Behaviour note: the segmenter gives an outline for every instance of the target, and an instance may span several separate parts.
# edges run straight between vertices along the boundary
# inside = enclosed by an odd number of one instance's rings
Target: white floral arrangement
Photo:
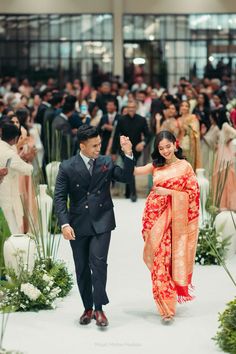
[[[195,263],[202,265],[219,265],[221,264],[220,260],[217,256],[216,253],[221,257],[221,259],[225,259],[226,253],[230,242],[229,241],[230,237],[223,239],[222,236],[222,232],[217,232],[214,224],[210,222],[206,223],[199,229],[199,234],[196,254]]]
[[[29,273],[26,269],[22,270],[20,276],[15,274],[14,270],[8,270],[7,281],[1,281],[0,286],[0,290],[1,294],[0,299],[0,311],[4,312],[15,311],[37,311],[43,309],[51,309],[55,308],[55,299],[66,296],[73,286],[72,275],[68,273],[67,269],[64,263],[59,261],[55,262],[42,260],[41,261],[37,261],[32,273]]]

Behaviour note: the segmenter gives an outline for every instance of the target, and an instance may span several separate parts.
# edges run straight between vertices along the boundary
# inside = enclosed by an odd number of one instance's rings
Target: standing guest
[[[126,85],[122,85],[119,89],[119,95],[117,96],[118,106],[118,112],[121,113],[122,108],[127,105],[128,101],[127,90],[125,86]]]
[[[0,185],[0,206],[2,209],[10,230],[12,234],[17,233],[22,233],[23,229],[23,210],[19,187],[19,175],[25,175],[30,176],[33,170],[33,166],[23,161],[18,154],[16,150],[15,145],[17,142],[20,134],[20,130],[12,123],[5,123],[2,127],[2,136],[0,142],[0,167],[6,166],[8,160],[9,162],[8,173]]]
[[[211,111],[211,113],[212,113],[216,116],[218,123],[222,126],[225,122],[229,122],[227,117],[226,110],[222,103],[220,96],[216,95],[213,95],[213,100],[214,106]],[[221,127],[220,128],[221,130]]]
[[[214,157],[216,153],[219,140],[219,136],[220,130],[217,124],[217,120],[216,115],[212,113],[210,116],[210,121],[211,125],[209,129],[207,130],[206,124],[202,123],[201,128],[201,148],[202,162],[202,166],[205,170],[206,176],[211,178],[212,177],[214,162],[215,158]]]
[[[213,96],[216,95],[220,98],[221,103],[225,106],[228,102],[227,96],[226,93],[221,86],[221,81],[219,79],[215,78],[213,78],[210,82],[211,87]]]
[[[114,136],[113,141],[111,152],[113,156],[113,159],[116,159],[116,155],[119,151],[119,138],[121,135],[128,136],[132,144],[133,148],[133,153],[136,163],[140,157],[143,151],[145,146],[150,142],[151,137],[147,123],[146,119],[136,113],[137,106],[135,101],[129,101],[127,107],[128,111],[127,115],[121,117],[118,122],[116,128]],[[136,188],[135,181],[135,177],[133,176],[132,180],[126,187],[126,192],[125,194],[126,198],[130,198],[132,202],[136,202],[137,198]]]
[[[180,146],[182,147],[184,156],[185,156],[192,166],[194,170],[201,167],[200,143],[200,127],[199,122],[196,116],[190,113],[190,106],[188,101],[183,101],[180,106],[180,112],[181,116],[178,118],[179,132],[178,138],[180,142]]]
[[[50,89],[46,89],[42,91],[40,95],[42,101],[39,106],[38,109],[37,114],[35,118],[35,122],[41,124],[43,129],[43,127],[44,115],[46,111],[46,109],[50,107],[51,106],[50,102],[52,98],[52,93]],[[42,136],[44,135],[44,131],[42,128]]]
[[[140,91],[136,93],[137,101],[137,114],[138,114],[146,118],[148,118],[150,117],[150,113],[151,101],[149,100],[147,100],[147,92],[145,91]]]
[[[50,100],[51,106],[47,108],[46,108],[43,119],[43,125],[42,125],[44,133],[42,137],[42,140],[45,151],[45,162],[46,164],[50,162],[51,160],[52,140],[52,134],[53,136],[52,127],[52,123],[54,119],[57,115],[58,114],[64,100],[62,94],[61,94],[57,92],[53,94],[51,101]]]
[[[98,130],[99,130],[102,141],[101,150],[101,154],[104,155],[110,154],[110,151],[107,151],[108,145],[110,145],[109,143],[113,130],[121,116],[117,113],[117,108],[114,100],[109,100],[107,103],[106,110],[107,108],[107,114],[103,115],[98,126]]]
[[[26,162],[33,165],[33,161],[37,159],[36,155],[37,153],[34,137],[30,134],[30,130],[32,127],[30,120],[29,111],[26,109],[20,109],[16,111],[16,115],[11,118],[11,120],[17,127],[21,129],[21,134],[19,139],[16,145],[19,156]],[[24,210],[24,227],[23,229],[24,233],[29,231],[30,223],[29,218],[33,219],[36,226],[37,218],[37,207],[35,197],[35,191],[32,176],[24,176],[20,175],[19,178],[19,190],[23,204]],[[30,230],[32,232],[34,230]]]
[[[200,93],[197,97],[197,103],[193,111],[193,115],[194,113],[197,117],[200,123],[200,128],[203,123],[209,130],[210,125],[211,125],[209,116],[210,114],[210,104],[208,96],[204,93]]]
[[[111,232],[115,227],[115,222],[112,202],[110,192],[110,185],[112,180],[116,180],[127,184],[132,177],[134,168],[134,162],[132,158],[132,146],[128,138],[124,137],[120,138],[121,147],[126,155],[124,159],[124,170],[114,164],[110,156],[100,156],[101,143],[101,139],[96,128],[91,126],[83,125],[78,130],[78,141],[80,148],[80,153],[68,160],[63,162],[60,166],[55,189],[55,209],[62,229],[63,237],[70,242],[72,248],[75,265],[78,286],[84,307],[84,312],[80,318],[80,325],[88,325],[94,317],[98,326],[103,327],[108,326],[108,321],[101,307],[109,302],[106,291],[107,269],[107,258],[110,240]],[[92,310],[95,305],[95,311]]]
[[[101,109],[104,115],[105,114],[107,113],[106,107],[107,101],[111,99],[115,99],[117,107],[118,109],[118,103],[116,98],[111,92],[111,84],[108,82],[104,82],[101,84],[100,91],[96,97],[96,102],[100,110]]]
[[[141,167],[136,167],[134,174],[141,175],[152,174],[153,178],[153,186],[147,198],[143,218],[143,238],[145,243],[144,250],[144,260],[151,273],[153,292],[154,299],[164,324],[172,322],[175,315],[177,301],[182,302],[189,301],[193,299],[190,293],[197,241],[198,233],[199,199],[199,189],[196,177],[190,164],[182,157],[182,149],[176,145],[176,139],[174,135],[167,131],[163,131],[156,135],[154,146],[154,150],[152,154],[153,162]]]
[[[171,104],[165,111],[165,117],[163,117],[159,114],[157,113],[155,116],[156,125],[155,123],[156,130],[156,134],[163,130],[167,130],[171,132],[177,137],[179,133],[179,129],[178,122],[176,118],[178,113],[175,105],[173,104]]]
[[[91,102],[90,100],[88,107],[88,116],[87,114],[84,120],[83,120],[85,124],[88,124],[94,127],[98,127],[99,124],[101,120],[102,114],[103,114],[101,109],[99,109],[99,107],[96,102]]]
[[[69,158],[73,154],[76,144],[76,135],[73,134],[72,128],[70,123],[70,119],[74,111],[74,104],[70,103],[65,103],[62,107],[61,113],[55,117],[52,123],[52,134],[53,132],[52,141],[52,159],[59,159],[63,160]],[[57,151],[58,150],[60,156],[55,156]]]
[[[147,89],[147,85],[148,84],[144,83],[144,79],[143,79],[142,75],[137,75],[135,81],[135,82],[131,87],[131,91],[134,92],[142,90],[146,90]]]
[[[225,182],[221,197],[219,206],[221,210],[229,210],[236,211],[236,175],[234,165],[234,153],[232,141],[234,139],[236,139],[236,130],[226,122],[222,124],[218,122],[218,126],[220,130],[219,134],[219,138],[216,157],[216,161],[214,169],[213,180],[214,200],[216,203],[216,196],[217,182],[220,178],[220,180]]]

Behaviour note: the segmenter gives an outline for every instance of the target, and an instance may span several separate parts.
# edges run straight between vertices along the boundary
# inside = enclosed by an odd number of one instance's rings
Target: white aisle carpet
[[[217,321],[219,312],[223,311],[227,302],[234,298],[236,291],[227,275],[222,268],[217,266],[195,266],[194,281],[196,299],[191,303],[179,305],[174,325],[168,326],[162,326],[152,298],[150,274],[142,260],[143,243],[141,235],[141,219],[144,206],[144,199],[140,199],[137,203],[132,203],[128,200],[114,199],[117,224],[117,229],[113,232],[109,255],[108,282],[107,287],[110,303],[104,308],[111,325],[105,330],[99,330],[96,326],[94,321],[87,326],[80,326],[77,321],[83,310],[76,285],[69,296],[59,303],[57,309],[35,313],[15,313],[10,315],[6,336],[4,342],[4,347],[10,349],[19,349],[28,354],[119,354],[123,353],[128,354],[208,354],[219,353],[219,350],[211,338],[215,335],[218,325]],[[74,272],[71,251],[68,243],[63,240],[60,247],[59,256],[67,262],[69,268]],[[227,263],[236,279],[236,256]]]

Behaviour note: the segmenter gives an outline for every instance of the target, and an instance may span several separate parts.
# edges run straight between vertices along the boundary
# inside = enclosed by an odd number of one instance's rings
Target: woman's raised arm
[[[150,163],[144,166],[136,167],[135,166],[134,173],[135,176],[140,175],[145,175],[152,174],[153,167],[152,163]]]

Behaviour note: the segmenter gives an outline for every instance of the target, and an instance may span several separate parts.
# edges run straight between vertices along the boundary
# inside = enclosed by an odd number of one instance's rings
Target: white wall
[[[124,13],[138,13],[142,14],[145,13],[156,14],[163,13],[167,14],[168,13],[175,14],[182,13],[186,14],[193,13],[217,13],[224,12],[222,13],[232,12],[236,12],[236,0],[144,0],[140,1],[134,0],[125,0]]]
[[[98,13],[96,12],[105,13],[112,13],[117,7],[113,4],[118,0],[0,0],[0,13],[81,13]],[[178,0],[180,1],[169,0],[119,0],[123,2],[123,13],[151,13],[155,14],[162,13],[205,13],[236,12],[236,0]]]

